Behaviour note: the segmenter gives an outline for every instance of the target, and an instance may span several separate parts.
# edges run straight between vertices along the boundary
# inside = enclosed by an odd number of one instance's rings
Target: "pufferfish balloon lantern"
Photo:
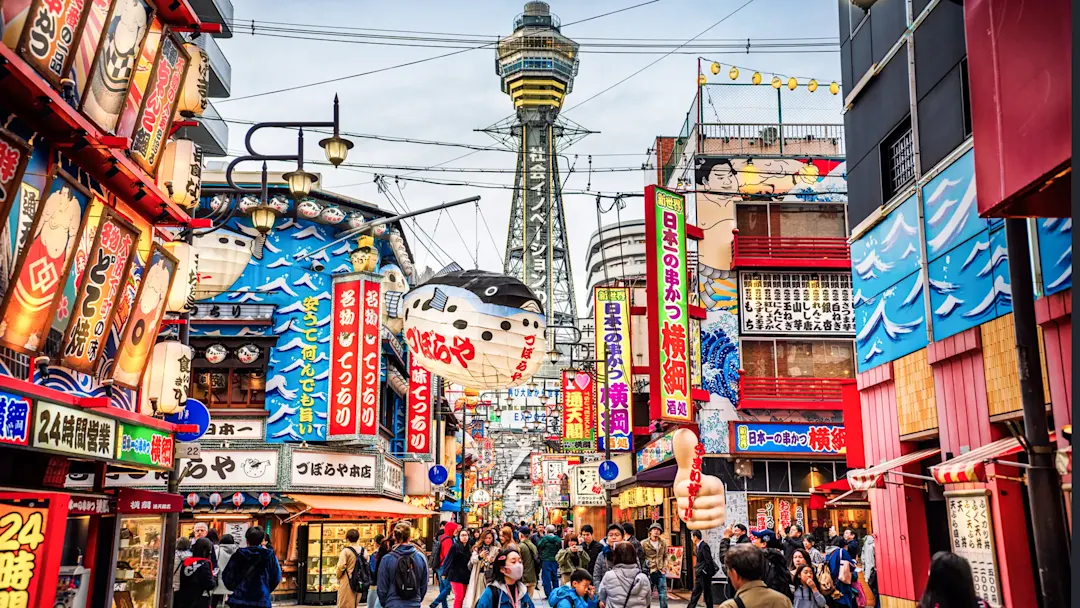
[[[527,286],[516,278],[480,270],[463,270],[436,276],[408,293],[403,299],[400,313],[404,320],[405,336],[411,353],[425,369],[453,383],[476,389],[496,390],[520,385],[528,381],[540,368],[546,351],[546,322],[541,302]]]

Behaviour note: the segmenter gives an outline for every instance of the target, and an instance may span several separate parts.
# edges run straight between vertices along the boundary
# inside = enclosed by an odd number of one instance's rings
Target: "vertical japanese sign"
[[[308,296],[301,303],[303,314],[301,327],[299,331],[302,335],[301,348],[300,393],[298,425],[297,432],[302,435],[313,433],[315,417],[314,411],[315,401],[314,396],[316,377],[314,365],[318,355],[318,311],[321,303],[317,298]]]
[[[587,372],[564,370],[562,374],[563,409],[563,432],[562,439],[565,447],[572,449],[579,448],[592,448],[594,436],[594,385],[591,374]]]
[[[104,347],[107,328],[111,325],[113,314],[133,257],[137,235],[135,228],[108,210],[102,210],[103,215],[93,244],[90,248],[70,322],[63,343],[62,364],[66,367],[91,374]]]
[[[975,584],[975,593],[993,607],[1003,606],[1000,592],[999,569],[996,559],[994,525],[988,493],[984,490],[962,490],[945,492],[947,504],[950,533],[950,540],[953,552],[967,560],[970,564]]]
[[[549,207],[552,203],[551,172],[552,154],[550,148],[551,141],[550,127],[523,128],[521,157],[523,165],[522,193],[523,203],[523,229],[522,280],[540,300],[544,310],[549,310],[552,282],[549,276],[551,261],[549,257],[551,232]]]
[[[409,388],[406,433],[407,453],[426,454],[430,452],[431,434],[430,430],[432,417],[431,412],[431,375],[427,370],[417,364],[414,357],[410,357],[409,366]]]
[[[161,157],[178,100],[178,92],[190,62],[188,54],[171,34],[167,34],[163,38],[149,83],[149,87],[142,101],[142,106],[137,118],[132,138],[131,151],[132,158],[150,175],[156,175],[157,165]]]
[[[686,255],[685,197],[654,186],[649,186],[646,190],[646,232],[648,313],[650,342],[650,399],[654,400],[650,411],[655,415],[657,408],[661,419],[686,423],[694,418],[690,390],[688,283]]]
[[[126,98],[152,18],[153,10],[144,0],[131,0],[114,3],[105,21],[106,25],[91,68],[88,84],[83,90],[81,110],[103,130],[114,132]]]
[[[121,340],[118,349],[113,374],[113,378],[117,384],[134,390],[138,388],[149,357],[157,336],[160,323],[165,311],[165,302],[176,272],[179,261],[158,244],[155,244],[143,272],[143,277]]]
[[[13,201],[19,189],[31,152],[30,147],[17,136],[6,129],[0,128],[0,218],[7,218]]]
[[[148,32],[141,48],[130,59],[134,67],[123,103],[123,107],[116,125],[115,134],[124,137],[130,137],[134,131],[139,111],[142,106],[142,101],[147,90],[150,85],[150,78],[157,56],[157,52],[163,39],[167,35],[165,27],[160,18],[154,17],[150,22]]]
[[[632,426],[630,409],[632,380],[629,356],[631,352],[630,333],[630,292],[628,288],[609,288],[599,287],[594,290],[594,307],[596,334],[596,356],[598,360],[596,382],[600,398],[598,404],[598,449],[603,452],[607,440],[608,414],[610,408],[611,451],[631,451]]]
[[[0,444],[27,446],[29,442],[29,431],[31,416],[31,403],[29,399],[22,396],[0,392]]]
[[[30,5],[19,49],[21,56],[56,88],[61,89],[61,80],[66,74],[74,55],[74,44],[80,35],[84,18],[84,0],[36,0]]]
[[[380,398],[380,389],[379,378],[381,343],[380,337],[381,285],[380,281],[364,279],[363,284],[363,308],[360,383],[359,391],[360,403],[360,435],[369,435],[373,436],[377,434],[377,414]]]
[[[327,439],[332,440],[345,440],[354,439],[358,437],[360,397],[359,393],[361,337],[359,331],[362,322],[361,291],[362,281],[354,276],[334,276],[333,289],[333,314],[331,340],[331,367],[329,392],[330,398]]]
[[[543,481],[543,455],[538,453],[532,453],[530,456],[530,481],[532,485],[537,486],[542,485]]]
[[[0,495],[0,606],[12,607],[54,606],[64,535],[64,523],[68,514],[69,495],[56,493],[39,493],[5,492]]]

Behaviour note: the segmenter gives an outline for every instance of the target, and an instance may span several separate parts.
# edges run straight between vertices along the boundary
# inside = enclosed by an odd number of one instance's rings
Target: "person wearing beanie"
[[[642,543],[646,564],[645,572],[649,575],[650,586],[658,591],[660,608],[667,608],[666,571],[667,549],[668,545],[662,537],[662,526],[658,523],[653,523],[649,528],[649,537]]]

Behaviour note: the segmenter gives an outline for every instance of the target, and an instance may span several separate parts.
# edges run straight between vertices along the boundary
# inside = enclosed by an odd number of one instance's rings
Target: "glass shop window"
[[[202,401],[210,408],[226,408],[241,409],[246,408],[263,409],[265,402],[265,370],[257,368],[194,368],[191,397]]]

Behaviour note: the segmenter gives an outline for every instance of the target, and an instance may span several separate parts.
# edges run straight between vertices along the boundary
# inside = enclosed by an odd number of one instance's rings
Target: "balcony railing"
[[[828,237],[740,236],[737,229],[733,231],[732,250],[732,268],[800,268],[804,267],[850,269],[850,249],[846,239]]]
[[[842,125],[826,124],[707,124],[696,125],[700,132],[699,153],[712,155],[759,156],[777,155],[798,156],[844,156],[844,133]]]
[[[759,409],[810,410],[842,410],[845,398],[859,399],[854,379],[838,378],[822,378],[756,377],[741,375],[739,408]]]

